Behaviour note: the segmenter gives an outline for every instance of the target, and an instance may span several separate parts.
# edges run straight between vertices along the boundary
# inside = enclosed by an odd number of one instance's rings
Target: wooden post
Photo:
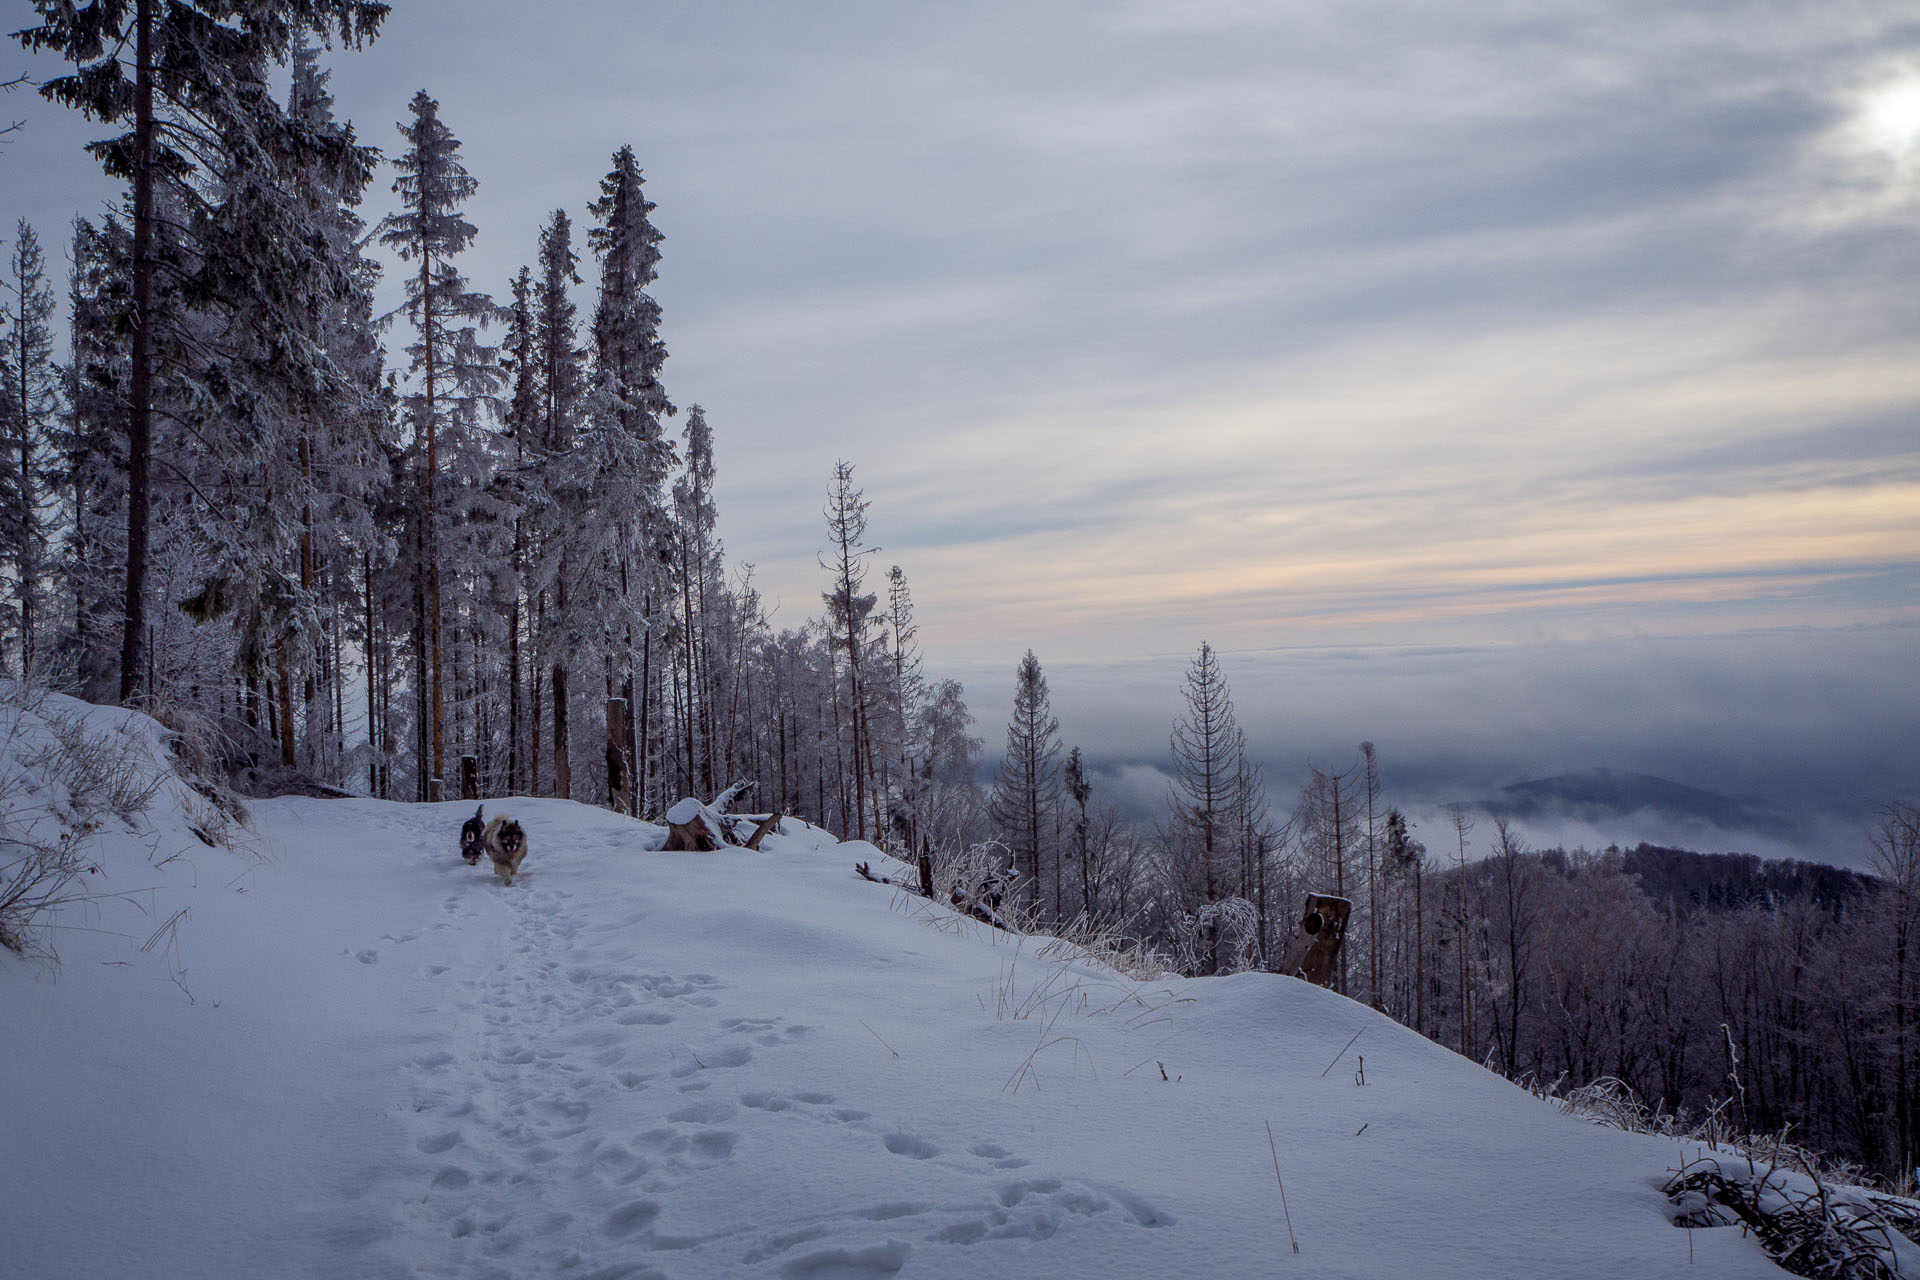
[[[479,778],[477,757],[469,754],[460,756],[460,776],[461,796],[463,800],[479,800]]]
[[[934,895],[933,872],[929,853],[922,851],[918,856],[917,862],[922,896],[932,900]]]
[[[444,798],[445,785],[443,779],[435,777],[428,780],[428,802],[441,802]]]
[[[606,747],[605,752],[609,804],[616,812],[632,815],[636,812],[634,807],[632,762],[630,756],[629,704],[625,698],[613,697],[605,700]]]

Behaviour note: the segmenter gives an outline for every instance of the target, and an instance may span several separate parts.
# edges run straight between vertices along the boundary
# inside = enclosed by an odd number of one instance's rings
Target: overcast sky
[[[792,625],[819,608],[823,494],[836,457],[856,463],[881,556],[907,569],[933,674],[961,675],[996,754],[1013,665],[1030,645],[1048,669],[1067,736],[1109,761],[1162,759],[1183,666],[1203,637],[1223,650],[1243,721],[1280,776],[1375,739],[1391,772],[1438,792],[1596,764],[1852,813],[1920,781],[1920,17],[1909,3],[1169,3],[773,4],[399,0],[378,43],[334,61],[339,110],[388,151],[415,89],[435,95],[481,189],[467,210],[481,232],[463,268],[500,297],[555,206],[581,220],[616,147],[635,145],[666,241],[659,285],[673,399],[704,405],[715,430],[723,537]],[[28,124],[0,153],[0,217],[29,216],[49,239],[111,194],[77,146],[98,131],[19,93],[0,110]],[[386,171],[368,202],[374,217],[393,207]],[[32,19],[25,0],[2,0],[9,30]],[[13,52],[0,65],[51,75]]]

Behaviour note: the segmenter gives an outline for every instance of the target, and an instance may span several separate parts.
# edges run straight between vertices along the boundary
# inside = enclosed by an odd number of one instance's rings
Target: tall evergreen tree
[[[376,518],[376,505],[384,500],[398,441],[393,438],[390,400],[374,312],[374,294],[381,268],[364,254],[366,225],[358,212],[371,172],[307,165],[298,180],[328,258],[340,266],[341,289],[297,322],[313,326],[334,372],[330,393],[309,405],[299,419],[296,445],[302,503],[298,555],[300,591],[318,625],[297,633],[307,728],[307,766],[325,775],[340,775],[345,759],[345,646],[355,618],[364,642],[372,644],[370,564],[391,562],[398,545]],[[287,111],[318,133],[338,129],[327,84],[330,73],[320,67],[316,49],[303,43],[295,51]],[[384,731],[370,660],[366,669],[369,699],[368,756]]]
[[[84,219],[75,219],[69,296],[69,361],[65,371],[66,421],[58,436],[55,484],[59,492],[59,522],[64,531],[57,549],[55,571],[69,607],[69,651],[60,661],[60,672],[90,701],[109,701],[117,695],[118,630],[121,615],[127,494],[124,452],[127,430],[128,345],[123,325],[127,276],[121,268],[129,238],[123,225],[111,217],[99,228]]]
[[[1043,869],[1048,858],[1057,856],[1052,839],[1059,798],[1059,722],[1051,713],[1048,684],[1036,655],[1029,648],[1017,668],[1013,709],[1007,731],[1007,744],[992,797],[990,815],[1012,849],[1022,900],[1031,907],[1040,908]]]
[[[0,316],[0,447],[5,449],[0,469],[7,486],[5,516],[0,518],[0,538],[14,574],[14,614],[10,620],[18,629],[18,664],[23,676],[34,670],[44,571],[49,558],[46,473],[60,409],[59,376],[53,355],[54,293],[44,273],[44,257],[32,226],[22,218],[6,260],[0,298],[6,298],[4,316]]]
[[[631,709],[632,750],[637,772],[635,796],[644,799],[659,780],[655,764],[666,748],[660,687],[665,664],[664,646],[671,636],[671,588],[662,571],[670,541],[663,489],[674,458],[661,421],[675,412],[659,378],[668,353],[659,333],[661,310],[647,289],[657,276],[662,236],[648,218],[655,206],[644,197],[644,180],[631,145],[620,147],[590,209],[596,221],[587,236],[600,266],[600,287],[592,324],[594,354],[590,452],[603,462],[593,501],[611,538],[621,617],[615,625],[627,665],[619,686]]]
[[[1169,744],[1173,763],[1172,827],[1174,864],[1180,869],[1181,889],[1192,907],[1204,909],[1236,895],[1238,884],[1232,859],[1241,811],[1240,772],[1243,742],[1235,719],[1229,689],[1216,654],[1205,641],[1187,671],[1184,695],[1187,712],[1176,724]],[[1206,928],[1209,971],[1217,971],[1222,964],[1221,931],[1216,919],[1210,919]]]
[[[713,497],[714,474],[712,436],[700,405],[690,406],[685,431],[685,468],[672,490],[676,555],[682,625],[679,641],[686,699],[682,734],[688,790],[710,795],[721,785],[715,777],[714,716],[716,639],[713,626],[723,585],[720,579],[717,511]]]
[[[472,290],[451,260],[471,244],[477,229],[462,216],[461,206],[478,188],[458,158],[460,143],[438,116],[438,103],[422,89],[410,102],[412,121],[398,126],[408,148],[393,162],[400,173],[393,186],[403,208],[380,222],[378,240],[418,267],[407,279],[404,308],[418,336],[407,348],[414,385],[404,400],[413,428],[413,449],[420,479],[415,538],[419,575],[415,672],[417,724],[418,795],[425,799],[433,780],[444,778],[446,689],[442,550],[456,516],[449,501],[447,472],[465,468],[469,474],[452,476],[454,490],[478,478],[478,415],[500,379],[491,351],[479,342],[476,330],[496,314],[490,298]]]
[[[163,183],[172,189],[179,219],[195,221],[200,250],[190,292],[268,313],[288,293],[306,292],[312,266],[292,196],[278,185],[288,156],[338,148],[338,140],[316,138],[280,109],[266,88],[267,69],[286,62],[303,33],[335,35],[352,48],[373,37],[389,7],[369,0],[94,0],[35,0],[41,23],[16,34],[27,48],[52,51],[77,65],[76,73],[48,81],[41,92],[106,124],[132,123],[131,131],[90,146],[110,175],[126,180],[131,187],[130,340],[127,416],[128,496],[120,697],[131,698],[143,673],[158,320],[153,289]],[[264,370],[254,366],[243,379],[215,376],[202,383],[218,413],[227,397],[255,395]],[[306,352],[295,349],[271,372],[282,390],[297,388],[308,370]],[[251,328],[253,316],[232,318]]]
[[[523,733],[523,675],[522,637],[525,630],[529,547],[533,526],[527,514],[537,469],[530,466],[530,456],[541,457],[541,402],[532,271],[523,266],[514,278],[507,334],[502,346],[504,370],[511,386],[503,428],[510,445],[511,463],[502,474],[515,508],[510,571],[515,579],[508,620],[508,699],[507,786],[510,791],[539,794],[538,725],[530,720]]]
[[[844,658],[847,681],[846,724],[854,796],[850,838],[866,839],[868,824],[866,799],[872,782],[871,751],[867,703],[872,689],[863,679],[862,664],[870,645],[876,594],[863,591],[866,560],[879,549],[865,544],[868,502],[852,480],[853,464],[839,461],[825,511],[829,532],[829,547],[819,564],[831,574],[831,587],[824,595],[832,647]]]
[[[543,510],[542,559],[536,578],[541,649],[551,670],[552,770],[555,794],[566,799],[572,796],[569,674],[585,643],[599,639],[591,585],[602,566],[588,544],[599,537],[586,513],[594,476],[570,458],[582,423],[585,395],[584,351],[577,345],[577,309],[570,288],[580,283],[572,240],[572,223],[564,210],[555,210],[541,233],[532,309],[532,356],[537,372],[536,427],[540,450],[541,491],[549,503]]]
[[[887,678],[882,736],[890,771],[898,773],[897,788],[910,797],[925,748],[919,734],[919,711],[927,694],[913,600],[904,570],[897,564],[889,567],[886,612],[882,625]]]

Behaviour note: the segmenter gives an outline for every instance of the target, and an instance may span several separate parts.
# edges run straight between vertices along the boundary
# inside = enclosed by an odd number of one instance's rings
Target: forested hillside
[[[579,797],[642,813],[749,775],[769,806],[828,819],[852,835],[878,835],[903,803],[939,822],[941,787],[971,780],[961,688],[921,677],[906,573],[889,570],[883,605],[851,464],[796,487],[829,500],[820,616],[775,630],[745,564],[729,563],[718,533],[712,438],[723,425],[668,395],[662,311],[650,294],[664,257],[639,159],[630,146],[565,192],[513,280],[469,281],[460,263],[477,230],[462,211],[479,184],[431,93],[419,91],[386,152],[335,112],[316,42],[351,50],[376,37],[388,6],[351,0],[307,0],[233,12],[187,6],[49,6],[20,39],[75,64],[42,90],[117,132],[95,148],[108,172],[129,184],[119,212],[73,222],[63,310],[36,230],[21,223],[10,246],[6,340],[4,661],[47,685],[205,719],[269,788],[295,775],[378,796],[422,800],[463,790]],[[384,273],[405,287],[399,311],[376,315],[373,290]]]

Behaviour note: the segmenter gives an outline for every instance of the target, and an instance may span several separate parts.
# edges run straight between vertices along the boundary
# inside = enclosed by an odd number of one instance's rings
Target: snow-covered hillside
[[[473,806],[300,799],[256,802],[239,851],[202,843],[196,793],[169,782],[131,826],[112,818],[89,841],[94,899],[58,921],[59,969],[0,954],[0,1274],[22,1277],[1211,1277],[1779,1276],[1738,1230],[1676,1230],[1659,1187],[1684,1156],[1675,1143],[1586,1125],[1351,1001],[1286,977],[1136,982],[855,877],[852,863],[877,855],[791,821],[758,852],[658,853],[662,829],[556,799],[488,802],[526,825],[532,852],[511,888],[457,858],[457,830]],[[97,709],[103,732],[130,724],[146,768],[161,768],[152,722]]]

